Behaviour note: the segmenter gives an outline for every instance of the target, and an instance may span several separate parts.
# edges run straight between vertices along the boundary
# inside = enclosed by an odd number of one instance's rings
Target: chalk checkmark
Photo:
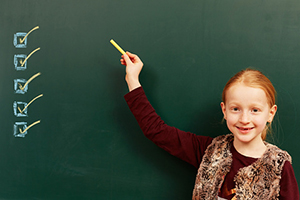
[[[22,134],[26,132],[28,129],[37,124],[40,123],[40,120],[39,120],[35,122],[30,125],[24,130],[22,131],[21,127],[20,129],[19,127],[19,132]]]
[[[38,96],[33,99],[25,106],[23,110],[22,110],[18,107],[19,112],[22,113],[24,112],[31,103],[34,103],[32,102],[39,98],[43,96],[43,94],[42,94]]]
[[[24,60],[24,61],[21,60],[19,61],[22,67],[23,67],[23,66],[26,62],[31,56],[32,54],[41,49],[39,48],[36,49],[29,54]]]
[[[31,77],[23,86],[19,83],[17,84],[19,84],[19,88],[22,90],[24,90],[27,85],[35,78],[40,75],[42,74],[40,72],[36,74]]]
[[[26,34],[23,39],[19,38],[21,39],[19,40],[21,44],[22,44],[31,32],[37,29],[39,29],[39,26],[37,26],[35,27]]]

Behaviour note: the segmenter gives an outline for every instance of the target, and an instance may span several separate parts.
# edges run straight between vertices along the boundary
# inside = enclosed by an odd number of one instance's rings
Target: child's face
[[[235,140],[244,144],[258,144],[262,142],[261,135],[267,123],[272,121],[277,109],[276,105],[270,108],[267,97],[265,93],[262,89],[258,88],[249,87],[241,83],[236,83],[229,88],[226,92],[226,102],[222,102],[221,105],[224,116],[227,122],[227,125],[229,129],[234,135]]]

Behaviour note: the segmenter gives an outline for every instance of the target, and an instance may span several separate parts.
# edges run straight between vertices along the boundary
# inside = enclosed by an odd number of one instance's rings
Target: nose
[[[250,122],[250,114],[247,112],[242,112],[240,117],[239,120],[240,123],[247,124]]]

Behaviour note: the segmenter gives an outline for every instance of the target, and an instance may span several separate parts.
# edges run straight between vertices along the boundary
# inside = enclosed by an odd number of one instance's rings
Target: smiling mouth
[[[255,128],[253,127],[237,127],[239,130],[244,131],[249,131]]]

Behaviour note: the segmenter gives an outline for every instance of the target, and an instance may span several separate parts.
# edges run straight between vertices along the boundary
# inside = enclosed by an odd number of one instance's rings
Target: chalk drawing
[[[17,102],[15,101],[13,105],[14,110],[14,114],[18,117],[25,117],[29,116],[27,114],[27,109],[30,104],[31,104],[37,99],[43,96],[43,94],[40,95],[31,100],[28,104],[24,102]]]
[[[25,84],[28,82],[24,79],[14,79],[14,89],[15,93],[20,94],[25,94],[28,90],[28,84]],[[23,86],[24,85],[26,86]]]
[[[14,61],[15,69],[18,71],[22,70],[22,71],[26,69],[27,67],[27,62],[23,63],[23,59],[24,60],[26,59],[26,55],[22,54],[18,54],[20,55],[14,55]]]
[[[22,102],[14,101],[13,105],[14,115],[18,117],[28,117],[27,110],[27,104],[26,102]]]
[[[26,137],[24,136],[28,133],[26,132],[28,131],[22,132],[19,131],[21,127],[21,131],[22,129],[25,130],[26,130],[27,126],[27,122],[15,122],[14,127],[14,136],[17,137]]]
[[[34,102],[37,99],[43,96],[43,94],[41,94],[33,99],[28,103],[20,101],[14,101],[13,104],[13,111],[15,116],[18,117],[28,117],[28,106]],[[14,65],[16,70],[19,71],[23,71],[27,69],[27,62],[30,57],[37,51],[41,49],[39,48],[34,49],[29,55],[19,54],[15,54],[14,57]],[[15,137],[18,137],[23,138],[28,134],[28,130],[32,127],[41,122],[39,120],[35,122],[28,126],[27,127],[27,122],[15,122],[13,126],[13,133]],[[28,90],[28,86],[31,81],[40,75],[41,75],[41,73],[37,73],[27,80],[25,79],[14,79],[14,92],[17,94],[25,94]],[[39,29],[39,26],[36,26],[28,32],[27,33],[19,32],[15,34],[14,35],[13,43],[16,48],[27,48],[27,39],[30,33],[34,31],[35,30]]]
[[[14,38],[13,43],[16,48],[26,48],[27,46],[27,38],[30,33],[35,30],[39,29],[39,26],[37,26],[35,27],[27,33],[20,32],[15,34],[14,33]]]
[[[28,132],[29,129],[33,126],[41,122],[39,121],[41,120],[39,120],[35,122],[28,126],[27,127],[27,122],[15,122],[14,127],[14,136],[17,137],[25,137],[25,136]]]
[[[27,33],[23,33],[19,32],[19,33],[14,34],[14,38],[13,43],[16,48],[26,48],[27,46],[27,36],[25,39],[22,44],[21,42],[20,44],[20,38],[24,38],[25,37]]]
[[[15,69],[18,70],[25,70],[27,67],[27,60],[37,51],[41,49],[39,48],[38,48],[34,50],[27,56],[23,54],[17,55],[14,56],[14,61]]]

